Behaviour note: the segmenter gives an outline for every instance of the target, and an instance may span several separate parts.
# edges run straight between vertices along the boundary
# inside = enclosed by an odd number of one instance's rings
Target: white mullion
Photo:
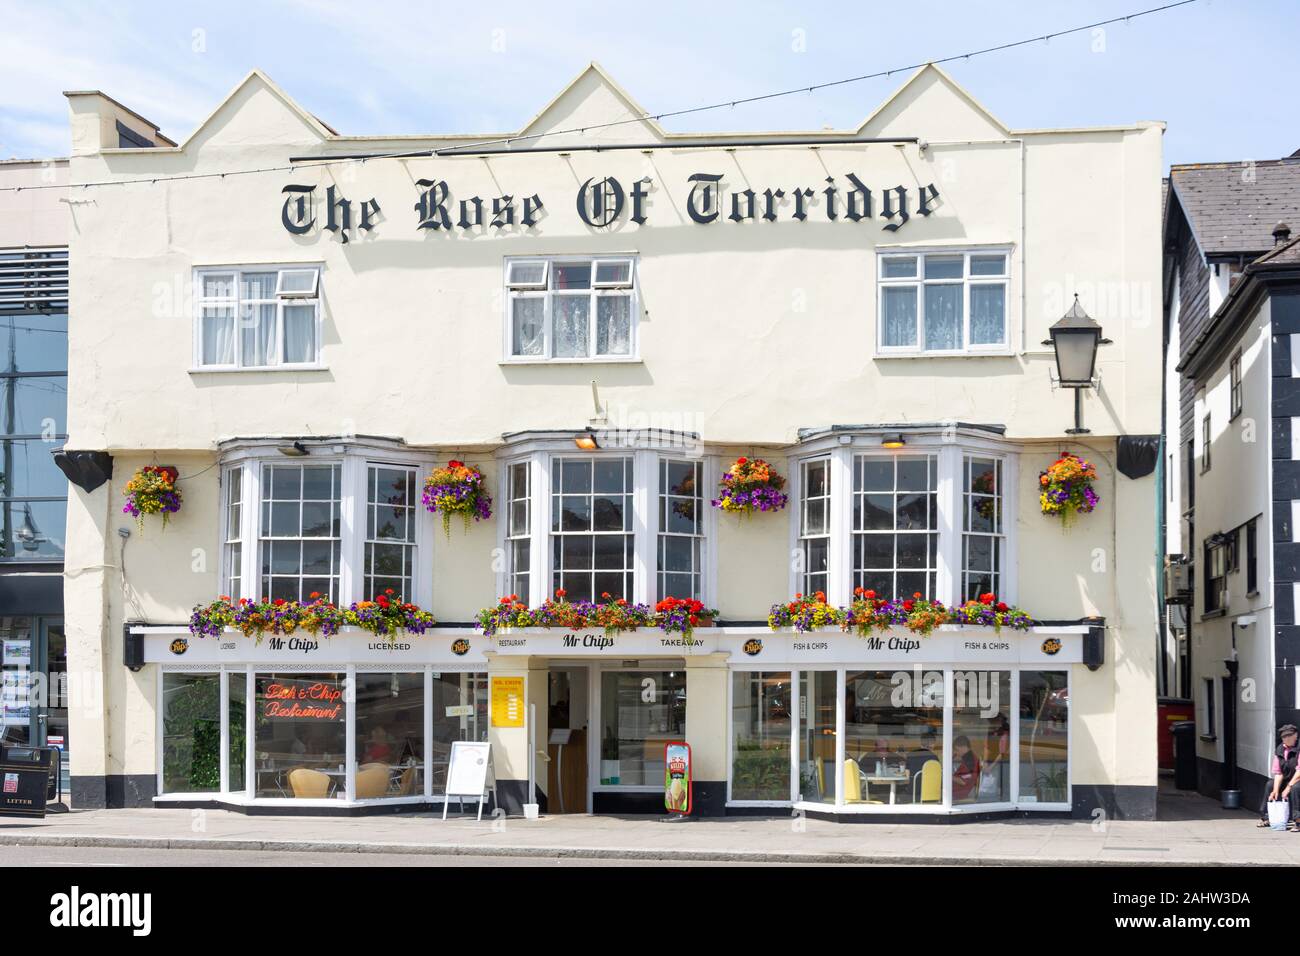
[[[937,463],[939,471],[937,484],[939,559],[936,575],[936,599],[950,605],[958,603],[962,587],[963,525],[962,470],[964,466],[963,450],[960,446],[948,444],[939,449]]]
[[[229,793],[229,742],[230,738],[229,717],[229,680],[228,673],[225,667],[220,667],[218,671],[219,687],[219,791],[224,794]]]
[[[835,670],[837,677],[836,695],[837,701],[836,713],[835,758],[834,774],[835,780],[835,807],[844,807],[844,783],[846,700],[846,668],[840,667]]]
[[[733,782],[734,770],[733,737],[735,736],[734,721],[735,709],[734,678],[736,674],[745,672],[729,670],[727,676],[726,699],[726,711],[728,715],[728,723],[734,725],[728,727],[726,734],[724,759],[726,767],[726,779],[725,802],[730,803],[733,799]]]
[[[964,352],[972,347],[972,341],[970,325],[971,321],[970,300],[970,262],[971,256],[969,252],[963,254],[963,269],[962,296],[964,316],[962,324],[964,339],[960,346]]]
[[[952,806],[952,758],[954,713],[953,708],[954,672],[952,667],[945,667],[943,671],[944,678],[943,697],[943,723],[942,802],[945,810],[950,810]]]
[[[155,722],[155,761],[156,793],[164,794],[164,743],[165,725],[164,719],[166,702],[165,695],[165,671],[164,667],[158,667],[155,678],[155,699],[156,703]]]
[[[245,792],[247,799],[255,798],[257,792],[255,770],[256,765],[255,730],[255,677],[252,665],[245,665]]]
[[[551,493],[551,473],[554,466],[555,456],[544,454],[534,454],[530,463],[530,527],[531,541],[529,553],[530,606],[537,607],[552,593],[550,583],[552,575],[551,558],[552,544],[550,535]]]
[[[1021,668],[1015,666],[1011,671],[1010,703],[1010,736],[1008,760],[1010,764],[1009,785],[1010,790],[1009,798],[1013,804],[1020,804],[1020,710],[1019,701]]]
[[[345,606],[352,601],[369,600],[373,595],[364,595],[364,568],[366,513],[368,502],[367,480],[370,464],[362,457],[346,454],[340,464],[339,472],[340,536],[338,579],[339,605]]]
[[[255,600],[261,595],[261,513],[262,461],[254,460],[240,464],[244,471],[242,480],[241,531],[242,571],[240,596]]]
[[[432,787],[432,759],[433,715],[432,694],[433,688],[432,665],[426,665],[423,669],[423,694],[424,698],[423,725],[424,738],[423,747],[423,758],[424,768],[422,792],[426,800],[430,800],[433,794]],[[462,690],[462,704],[467,696]],[[462,725],[465,718],[461,717]]]
[[[347,665],[345,673],[345,685],[349,691],[345,695],[345,800],[350,803],[356,799],[356,713],[357,677],[355,665]]]
[[[653,603],[653,597],[657,592],[657,580],[659,461],[655,452],[640,449],[632,455],[634,560],[632,603]]]
[[[850,538],[852,531],[852,506],[846,495],[852,495],[853,460],[849,446],[839,446],[828,456],[826,480],[829,497],[826,508],[826,529],[829,535],[828,549],[826,598],[828,604],[838,606],[848,603],[852,592],[851,582],[852,568]]]
[[[801,685],[801,672],[793,668],[790,673],[793,707],[791,717],[790,744],[791,748],[789,791],[790,799],[792,803],[800,799],[799,786],[799,776],[800,770],[799,755],[799,743],[802,724],[800,717],[802,700]]]
[[[795,505],[790,510],[788,525],[789,533],[788,588],[787,593],[791,596],[802,590],[801,573],[796,569],[807,564],[804,555],[802,537],[803,461],[798,459],[789,459],[790,496]]]

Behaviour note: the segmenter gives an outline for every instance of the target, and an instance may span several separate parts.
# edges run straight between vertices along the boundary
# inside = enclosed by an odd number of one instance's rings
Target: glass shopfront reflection
[[[852,671],[846,674],[844,788],[844,803],[865,804],[942,803],[943,671]]]
[[[408,797],[423,793],[424,755],[424,673],[356,674],[356,759],[355,795],[358,800],[388,797]]]
[[[327,798],[344,796],[346,780],[346,731],[345,674],[336,672],[315,674],[298,673],[276,674],[258,674],[255,679],[255,793],[257,797]]]
[[[793,706],[791,676],[789,672],[738,672],[733,673],[732,706],[732,775],[731,796],[735,800],[785,801],[790,797],[791,741]]]
[[[773,711],[787,681],[799,687],[790,707],[798,753],[794,781],[798,801],[856,810],[947,810],[981,806],[1070,805],[1068,671],[973,670],[939,666],[873,670],[825,670],[794,672],[733,671],[731,726],[731,801],[781,801],[774,766],[789,726],[782,706]],[[773,765],[768,775],[756,775],[755,758],[769,755]]]

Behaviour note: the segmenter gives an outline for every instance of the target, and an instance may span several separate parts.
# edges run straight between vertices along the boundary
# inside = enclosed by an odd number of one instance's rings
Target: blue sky
[[[0,0],[0,158],[65,155],[69,147],[64,89],[99,88],[157,123],[175,140],[186,136],[252,66],[259,66],[305,107],[343,133],[500,132],[517,130],[591,59],[597,60],[649,111],[673,110],[913,64],[1158,6],[1162,0],[932,0],[778,3],[681,2],[455,3],[372,0],[275,0],[174,3],[145,0],[106,2]],[[1300,31],[1298,0],[1201,0],[1191,6],[1086,33],[954,63],[945,68],[1010,127],[1105,125],[1151,119],[1167,121],[1166,163],[1273,158],[1300,149],[1300,97],[1257,92],[1292,74]],[[672,131],[853,127],[903,81],[897,76],[666,121]]]

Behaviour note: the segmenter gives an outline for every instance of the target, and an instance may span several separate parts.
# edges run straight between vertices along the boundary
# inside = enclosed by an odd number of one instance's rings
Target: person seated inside
[[[942,762],[939,753],[940,748],[937,736],[932,730],[918,741],[916,749],[908,753],[905,758],[906,768],[911,776],[921,773],[922,769],[927,762],[931,760]]]
[[[381,725],[376,725],[367,738],[363,752],[362,763],[389,763],[393,757],[394,749],[386,731]]]
[[[965,799],[973,799],[978,789],[980,771],[979,761],[971,748],[969,738],[963,734],[954,738],[952,794],[954,802]]]

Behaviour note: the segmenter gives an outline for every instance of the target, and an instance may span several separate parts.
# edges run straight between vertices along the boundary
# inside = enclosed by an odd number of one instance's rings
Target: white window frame
[[[1017,525],[1019,448],[997,439],[958,435],[954,441],[938,430],[930,434],[906,435],[906,446],[896,452],[882,447],[880,434],[837,435],[807,441],[800,453],[792,456],[789,464],[791,501],[789,531],[791,552],[801,551],[802,463],[827,456],[831,461],[831,510],[827,602],[840,607],[852,602],[854,577],[852,507],[854,457],[858,455],[909,456],[928,454],[937,455],[938,547],[935,599],[951,606],[960,600],[963,576],[962,469],[966,455],[1001,459],[1003,476],[1002,591],[997,597],[1011,605],[1017,600],[1018,583],[1017,562],[1018,546]],[[788,580],[790,594],[805,592],[802,569],[791,567]],[[911,595],[878,595],[889,598]]]
[[[630,253],[603,255],[570,255],[506,257],[503,270],[503,298],[505,305],[503,320],[503,362],[513,364],[563,364],[639,362],[639,334],[640,304],[638,255]],[[556,296],[580,297],[585,292],[589,299],[587,355],[582,356],[554,357],[553,304]],[[629,302],[629,349],[627,353],[596,353],[599,299],[608,297],[628,298]],[[542,354],[538,355],[515,355],[513,349],[513,317],[514,301],[520,298],[538,298],[543,300]],[[588,264],[591,268],[591,284],[588,290],[555,290],[549,286],[555,274],[554,264]],[[538,282],[512,282],[511,273],[513,265],[543,263],[543,278]],[[630,268],[627,281],[597,281],[596,276],[600,265],[625,262]]]
[[[632,519],[633,543],[632,593],[626,596],[629,603],[654,604],[664,596],[658,593],[658,538],[659,460],[701,460],[705,491],[716,486],[720,467],[714,458],[684,447],[625,447],[586,452],[574,450],[571,432],[562,438],[523,439],[500,454],[499,501],[508,501],[510,464],[529,463],[531,539],[528,594],[519,593],[519,600],[535,607],[553,597],[552,584],[554,569],[551,527],[551,475],[558,459],[581,457],[632,457]],[[717,585],[716,550],[717,510],[707,505],[709,494],[704,494],[705,510],[701,526],[701,602],[708,606],[715,600]],[[503,553],[509,555],[508,510],[502,507],[497,520],[497,542]],[[497,574],[498,594],[512,594],[513,567],[508,559]]]
[[[427,609],[433,600],[433,578],[434,518],[418,499],[423,478],[435,462],[432,454],[414,453],[373,441],[309,445],[309,455],[301,458],[284,457],[275,447],[283,442],[249,441],[227,450],[222,457],[222,481],[235,468],[243,469],[240,542],[244,572],[238,594],[231,591],[224,543],[232,537],[224,488],[220,500],[220,537],[223,547],[220,581],[222,592],[236,601],[240,598],[261,599],[261,482],[263,465],[340,465],[340,557],[338,605],[373,598],[365,593],[364,563],[368,498],[367,481],[370,465],[415,469],[415,547],[413,561],[413,594],[405,599]]]
[[[961,539],[961,563],[956,596],[959,602],[979,595],[965,595],[965,586],[968,572],[967,561],[967,546],[969,537],[991,538],[995,551],[993,560],[994,568],[990,573],[997,582],[992,592],[1000,596],[1005,589],[1000,587],[1007,579],[1011,572],[1006,563],[1007,511],[1007,463],[1001,456],[965,451],[962,456],[959,491],[961,524],[958,529]],[[979,495],[997,500],[999,523],[996,531],[967,531],[965,526],[966,514],[966,480],[969,460],[977,458],[990,459],[996,463],[995,476],[1001,479],[995,495]]]
[[[793,499],[796,503],[796,532],[802,568],[797,572],[799,585],[794,591],[811,598],[817,591],[825,591],[829,603],[834,562],[830,553],[834,548],[835,535],[834,504],[838,489],[842,485],[830,455],[821,455],[802,459],[798,466],[797,496]],[[810,579],[813,574],[822,574],[812,570],[809,560],[809,547],[811,542],[825,538],[827,550],[827,585],[824,589],[814,586]],[[825,465],[825,494],[811,500],[806,495],[807,474],[811,466]],[[806,533],[806,510],[810,500],[821,501],[824,506],[824,531],[820,533]]]
[[[661,501],[669,508],[675,500],[691,500],[685,496],[672,496],[670,488],[665,487],[664,474],[667,467],[673,464],[692,464],[698,477],[694,499],[699,510],[696,522],[697,531],[693,534],[671,531],[661,526],[656,534],[654,571],[656,598],[661,600],[668,595],[662,581],[665,575],[684,573],[666,571],[662,565],[660,549],[670,538],[686,539],[693,543],[692,570],[689,575],[698,582],[694,594],[672,594],[678,598],[703,600],[706,586],[707,549],[706,522],[710,499],[706,493],[704,461],[698,459],[660,455],[655,464],[658,478],[654,500],[655,515],[658,520]]]
[[[876,350],[878,356],[929,356],[1012,355],[1012,246],[970,247],[964,246],[952,248],[935,247],[917,248],[879,248],[876,253]],[[962,345],[957,349],[931,350],[925,348],[925,291],[928,286],[961,284],[963,317],[961,325]],[[971,289],[975,286],[992,286],[1001,285],[1004,291],[1003,343],[971,345]],[[916,341],[915,345],[889,346],[884,343],[885,318],[884,314],[885,288],[916,288]],[[960,279],[925,279],[925,259],[929,257],[940,258],[958,256],[963,259],[963,273]],[[1005,265],[1002,275],[976,276],[971,274],[971,258],[984,256],[1003,256]],[[915,276],[885,278],[885,261],[900,258],[914,258],[916,262]]]
[[[413,596],[421,570],[419,539],[420,512],[424,507],[421,498],[422,473],[418,465],[367,460],[365,464],[365,483],[364,520],[360,523],[359,528],[365,550],[369,551],[374,546],[388,545],[401,547],[408,552],[411,564],[409,577],[411,582],[409,589],[400,595],[404,602],[413,602]],[[405,507],[410,509],[409,540],[376,538],[371,538],[369,523],[371,510],[385,506],[370,501],[371,473],[380,468],[408,472],[411,476],[411,501]],[[367,584],[368,580],[382,576],[375,573],[373,567],[370,573],[366,572],[365,554],[363,553],[361,571],[362,589],[367,601],[377,596],[378,586]]]
[[[897,497],[902,493],[897,488],[897,458],[926,459],[927,479],[933,473],[935,488],[933,493],[927,488],[922,494],[934,494],[936,511],[932,527],[920,531],[899,529],[859,530],[851,527],[848,552],[852,586],[856,585],[858,573],[890,573],[896,581],[900,574],[922,574],[928,579],[924,591],[933,599],[938,592],[938,567],[941,557],[938,492],[938,456],[935,451],[916,448],[910,451],[905,450],[890,456],[868,454],[860,450],[852,456],[852,486],[849,490],[851,514],[859,498],[864,498],[869,494],[889,494],[892,499],[893,517],[897,523]],[[857,567],[856,538],[886,535],[896,540],[892,568],[866,571]],[[861,459],[895,459],[894,488],[887,492],[858,492],[857,487],[857,462]],[[902,534],[922,534],[933,538],[934,544],[931,562],[921,569],[899,567],[896,538]],[[903,599],[911,597],[911,592],[904,593],[895,588],[893,593],[881,594],[877,592],[878,597]],[[929,588],[930,574],[934,575],[934,589]]]
[[[196,267],[193,272],[193,343],[191,372],[313,369],[322,368],[322,341],[323,321],[319,286],[321,265],[312,263],[214,266]],[[275,306],[275,328],[269,352],[273,361],[258,366],[243,363],[241,326],[243,306],[247,304],[269,304],[273,302]],[[305,362],[283,362],[285,307],[300,307],[308,305],[314,308],[314,337],[316,353],[312,360]],[[203,312],[206,307],[233,309],[233,363],[203,363]],[[255,273],[276,273],[276,285],[273,299],[245,300],[243,276]],[[234,293],[231,297],[204,295],[204,279],[228,276],[232,281]],[[285,275],[313,273],[311,291],[282,291]]]

